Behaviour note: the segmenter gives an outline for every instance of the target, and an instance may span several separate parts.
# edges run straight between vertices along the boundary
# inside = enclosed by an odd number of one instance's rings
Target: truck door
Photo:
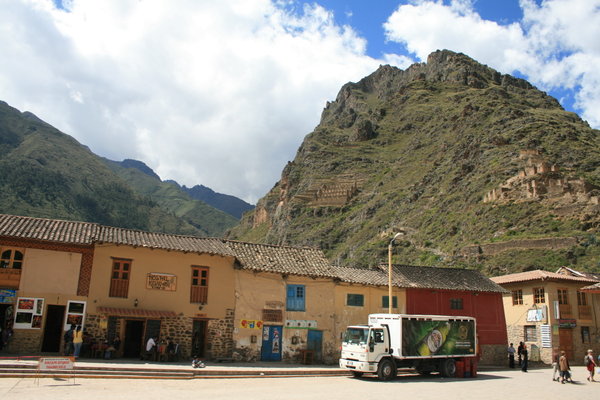
[[[379,355],[389,353],[389,347],[388,342],[385,338],[384,331],[382,328],[376,328],[370,330],[369,347],[369,351],[371,354],[369,357],[370,360],[376,360]]]

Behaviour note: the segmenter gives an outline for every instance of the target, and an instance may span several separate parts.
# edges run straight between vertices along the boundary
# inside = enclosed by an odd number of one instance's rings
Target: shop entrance
[[[139,358],[143,348],[144,326],[144,320],[126,320],[125,327],[125,333],[123,343],[123,358]]]
[[[564,350],[566,354],[568,360],[574,360],[573,337],[573,329],[569,328],[559,328],[559,346],[560,350]]]
[[[61,341],[63,332],[64,320],[66,307],[58,305],[48,305],[46,312],[46,320],[45,324],[41,351],[44,352],[56,353],[60,352]]]
[[[205,357],[206,332],[207,324],[207,320],[193,320],[192,339],[192,345],[191,356],[197,356],[201,358]]]

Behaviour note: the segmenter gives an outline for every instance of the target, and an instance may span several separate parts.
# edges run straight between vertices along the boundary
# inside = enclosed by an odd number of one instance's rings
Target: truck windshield
[[[348,328],[345,332],[343,341],[345,343],[356,344],[366,344],[368,337],[368,328]]]

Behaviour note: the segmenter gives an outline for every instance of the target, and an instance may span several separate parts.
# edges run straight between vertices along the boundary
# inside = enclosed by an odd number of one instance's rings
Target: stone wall
[[[8,353],[29,354],[39,354],[41,350],[41,346],[43,334],[43,330],[39,329],[17,329],[19,330],[14,330],[13,335],[9,342],[9,345],[2,350]]]
[[[234,309],[227,309],[225,318],[223,319],[209,321],[207,331],[207,354],[208,358],[213,359],[227,358],[228,359],[233,357],[234,345],[233,337],[234,325]]]

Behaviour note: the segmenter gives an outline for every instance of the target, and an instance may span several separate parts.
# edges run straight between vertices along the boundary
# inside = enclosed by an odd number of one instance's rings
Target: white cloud
[[[74,0],[65,4],[68,12],[56,9],[50,0],[0,0],[0,50],[3,60],[0,64],[0,98],[22,110],[28,110],[87,145],[96,153],[113,159],[136,158],[148,163],[161,177],[189,185],[200,184],[253,201],[267,192],[277,180],[286,162],[292,159],[304,136],[312,130],[326,101],[334,98],[343,83],[358,80],[375,69],[380,62],[365,56],[366,43],[350,28],[336,25],[331,14],[319,6],[306,7],[300,15],[287,11],[282,2],[263,0],[200,1],[196,0],[172,2],[156,0],[133,1],[113,0]]]
[[[448,49],[464,53],[504,73],[513,73],[518,71],[528,77],[530,81],[544,90],[561,89],[574,90],[576,100],[575,107],[579,109],[583,118],[589,121],[592,126],[600,127],[600,70],[597,66],[600,58],[600,0],[546,0],[540,3],[533,0],[520,0],[524,19],[518,23],[503,25],[481,18],[474,9],[472,0],[453,0],[446,6],[442,1],[416,0],[409,4],[400,6],[389,18],[385,25],[387,39],[401,43],[420,60],[425,60],[428,54],[438,49]]]

